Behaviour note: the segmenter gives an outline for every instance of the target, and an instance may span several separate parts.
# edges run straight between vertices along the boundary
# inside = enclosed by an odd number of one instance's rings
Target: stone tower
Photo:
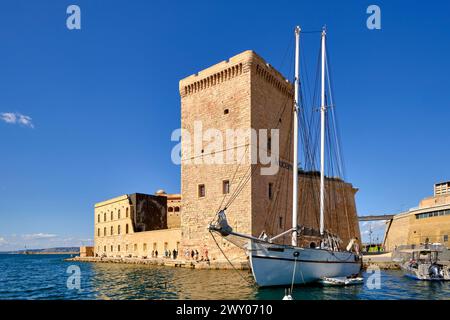
[[[292,178],[292,126],[293,86],[278,72],[253,51],[246,51],[181,80],[179,84],[181,99],[181,127],[189,134],[189,138],[182,137],[181,189],[183,200],[183,212],[181,217],[182,235],[181,248],[197,249],[201,254],[206,246],[211,260],[224,261],[224,258],[207,229],[208,224],[214,219],[215,214],[233,198],[226,210],[229,223],[237,232],[259,236],[263,230],[273,235],[291,228]],[[343,183],[346,187],[341,199],[336,200],[346,207],[345,234],[340,234],[344,241],[351,237],[359,235],[354,198],[355,189],[348,184]],[[249,158],[262,152],[270,156],[272,151],[271,146],[275,139],[279,142],[279,168],[275,174],[262,174],[261,167],[267,168],[271,165],[258,165]],[[246,257],[242,250],[216,236],[217,240],[229,258],[234,262],[246,262]],[[305,195],[308,190],[318,188],[317,176],[305,174],[299,176],[299,191]],[[299,223],[306,222],[314,225],[315,203],[305,205],[303,197],[299,194],[299,201],[311,215],[299,216]],[[258,136],[237,134],[234,140],[229,138],[229,129],[254,130]],[[219,132],[224,140],[220,149],[216,148],[211,149],[208,142],[221,140],[216,138]],[[203,132],[203,144],[195,144],[195,132]],[[265,139],[261,139],[260,129],[267,129]],[[271,129],[278,129],[278,137],[272,135]],[[335,183],[328,178],[327,185]],[[228,158],[231,149],[234,157]],[[351,228],[347,228],[347,222],[351,224]],[[218,163],[221,158],[226,161]],[[340,232],[339,226],[334,230]]]

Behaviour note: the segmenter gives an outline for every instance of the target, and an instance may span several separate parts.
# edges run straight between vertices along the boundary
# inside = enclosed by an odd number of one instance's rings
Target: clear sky
[[[171,162],[170,152],[175,143],[170,141],[171,132],[180,126],[180,104],[178,80],[247,49],[253,49],[276,68],[288,71],[283,59],[295,25],[300,24],[304,30],[319,30],[325,23],[328,28],[328,44],[332,62],[335,100],[337,105],[343,146],[347,180],[359,189],[356,199],[359,215],[395,213],[417,205],[420,199],[432,194],[434,182],[450,179],[449,119],[450,29],[447,24],[450,6],[446,1],[211,1],[155,1],[45,0],[33,1],[3,0],[0,6],[0,165],[0,250],[89,243],[93,236],[93,203],[121,194],[137,192],[152,193],[161,188],[170,193],[180,192],[180,168]],[[68,30],[66,26],[66,9],[71,3],[81,7],[81,30]],[[381,7],[381,30],[368,30],[366,9],[372,3]],[[318,36],[310,35],[312,56],[317,57]],[[373,224],[379,235],[381,225]]]

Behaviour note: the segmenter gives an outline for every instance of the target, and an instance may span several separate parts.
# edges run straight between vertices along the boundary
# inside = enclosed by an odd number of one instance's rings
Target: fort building
[[[270,149],[270,143],[262,146],[251,136],[247,139],[240,139],[238,134],[233,143],[223,143],[222,148],[210,150],[207,146],[199,147],[182,137],[181,190],[183,201],[183,211],[181,217],[181,245],[183,249],[208,249],[210,260],[225,260],[218,244],[232,262],[246,262],[244,251],[221,239],[214,239],[206,228],[214,220],[218,209],[225,206],[229,223],[236,232],[258,236],[263,232],[274,235],[291,228],[292,188],[292,129],[293,87],[291,83],[253,51],[246,51],[181,80],[179,86],[181,101],[181,127],[192,135],[200,122],[204,133],[210,128],[226,137],[230,130],[267,129],[269,142],[271,129],[279,129],[279,142],[280,168],[275,175],[263,175],[258,165],[248,161],[243,163],[237,156],[232,161],[210,164],[211,158],[225,159],[232,149],[232,154],[248,157],[263,148]],[[326,178],[326,191],[325,229],[339,235],[345,246],[351,238],[360,236],[354,196],[357,190],[350,184],[338,179]],[[319,177],[317,173],[301,171],[299,175],[299,224],[319,227]],[[290,241],[290,234],[278,241]],[[318,195],[312,198],[311,193]]]
[[[150,257],[151,253],[158,249],[159,255],[166,250],[177,249],[181,260],[187,250],[198,250],[201,256],[208,251],[208,259],[219,264],[227,261],[222,252],[235,264],[247,264],[245,251],[222,239],[213,238],[206,228],[213,222],[219,209],[225,207],[229,223],[237,232],[259,236],[263,231],[272,236],[291,228],[292,194],[292,162],[293,148],[292,129],[293,87],[291,83],[253,51],[246,51],[181,80],[178,85],[181,101],[181,128],[193,135],[200,122],[203,133],[210,129],[225,136],[234,131],[227,143],[213,149],[206,144],[200,147],[183,136],[181,143],[181,194],[170,195],[161,190],[154,195],[137,194],[121,196],[95,204],[94,215],[95,221],[94,254],[98,257]],[[325,227],[326,231],[339,235],[345,247],[351,238],[360,237],[355,201],[356,190],[351,184],[337,178],[327,177],[325,183],[326,196]],[[317,172],[308,172],[299,170],[299,224],[319,229],[319,176]],[[260,165],[251,161],[241,161],[262,150],[270,157],[272,133],[271,129],[278,129],[279,150],[278,169],[274,174],[263,174],[262,169],[270,166]],[[255,139],[252,135],[241,134],[251,130],[267,132],[266,143],[261,145],[261,135]],[[229,157],[222,163],[209,160],[216,157]],[[276,240],[284,243],[290,240],[290,234]]]
[[[180,220],[181,204],[180,206],[181,196],[177,194],[168,195],[161,189],[156,195],[138,194],[124,195],[95,204],[94,213],[95,224],[94,249],[94,256],[103,257],[149,257],[152,251],[158,251],[159,255],[163,254],[166,250],[177,250],[181,240]]]
[[[410,209],[409,211],[395,215],[392,220],[386,222],[386,226],[384,240],[385,251],[393,251],[397,247],[403,245],[414,245],[429,243],[439,243],[449,247],[450,221],[450,181],[434,184],[434,195],[421,200],[418,207]]]

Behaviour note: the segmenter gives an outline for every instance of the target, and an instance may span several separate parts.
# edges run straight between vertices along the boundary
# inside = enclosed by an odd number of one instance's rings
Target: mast
[[[323,235],[324,233],[324,187],[325,189],[324,182],[325,178],[324,174],[325,160],[325,115],[326,110],[325,91],[325,54],[326,50],[325,46],[326,34],[326,30],[324,26],[322,33],[321,40],[321,106],[320,110],[321,114],[321,138],[320,161],[320,234]]]
[[[298,123],[299,101],[299,81],[300,83],[299,74],[299,44],[301,28],[298,25],[295,29],[295,40],[296,44],[295,51],[295,75],[294,86],[295,92],[293,129],[294,141],[293,164],[293,188],[292,211],[292,226],[293,230],[292,235],[292,246],[297,246],[297,239],[298,233],[297,229],[298,205]]]

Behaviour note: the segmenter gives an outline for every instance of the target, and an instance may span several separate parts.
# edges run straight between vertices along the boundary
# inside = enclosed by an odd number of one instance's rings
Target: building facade
[[[291,83],[253,51],[246,51],[179,81],[179,88],[181,99],[181,126],[188,134],[189,138],[182,137],[181,192],[183,199],[183,212],[181,216],[182,248],[202,250],[207,249],[212,260],[224,260],[219,244],[232,262],[246,262],[244,251],[221,239],[215,240],[206,228],[215,218],[217,211],[225,206],[229,223],[236,232],[258,236],[263,232],[273,235],[291,228],[292,188],[292,129],[293,87]],[[325,229],[339,235],[345,246],[351,238],[360,236],[354,197],[357,190],[350,184],[338,179],[326,178],[326,204]],[[319,177],[316,173],[299,172],[299,224],[318,227],[319,199],[310,195],[319,193]],[[276,174],[262,174],[261,167],[251,161],[242,162],[241,158],[250,159],[262,149],[270,149],[272,129],[279,129],[279,169]],[[205,141],[220,140],[217,136],[226,138],[219,147],[206,144],[191,143],[199,132],[205,132]],[[261,138],[246,134],[251,128],[259,133],[266,128],[266,143],[261,143]],[[278,239],[282,242],[291,241],[289,236]],[[332,193],[338,186],[341,191]],[[265,150],[269,156],[272,150]]]
[[[434,195],[421,200],[418,207],[409,210],[409,211],[395,215],[393,219],[387,222],[386,227],[384,241],[385,250],[392,251],[397,247],[401,245],[406,245],[430,243],[441,243],[449,248],[450,222],[450,182],[436,183],[434,189]]]
[[[148,257],[157,250],[160,256],[167,250],[178,250],[181,240],[180,219],[176,215],[169,213],[169,208],[180,207],[181,196],[176,194],[168,195],[161,191],[154,195],[138,194],[124,195],[95,204],[94,213],[94,227],[95,231],[94,242],[94,256],[101,257]]]

